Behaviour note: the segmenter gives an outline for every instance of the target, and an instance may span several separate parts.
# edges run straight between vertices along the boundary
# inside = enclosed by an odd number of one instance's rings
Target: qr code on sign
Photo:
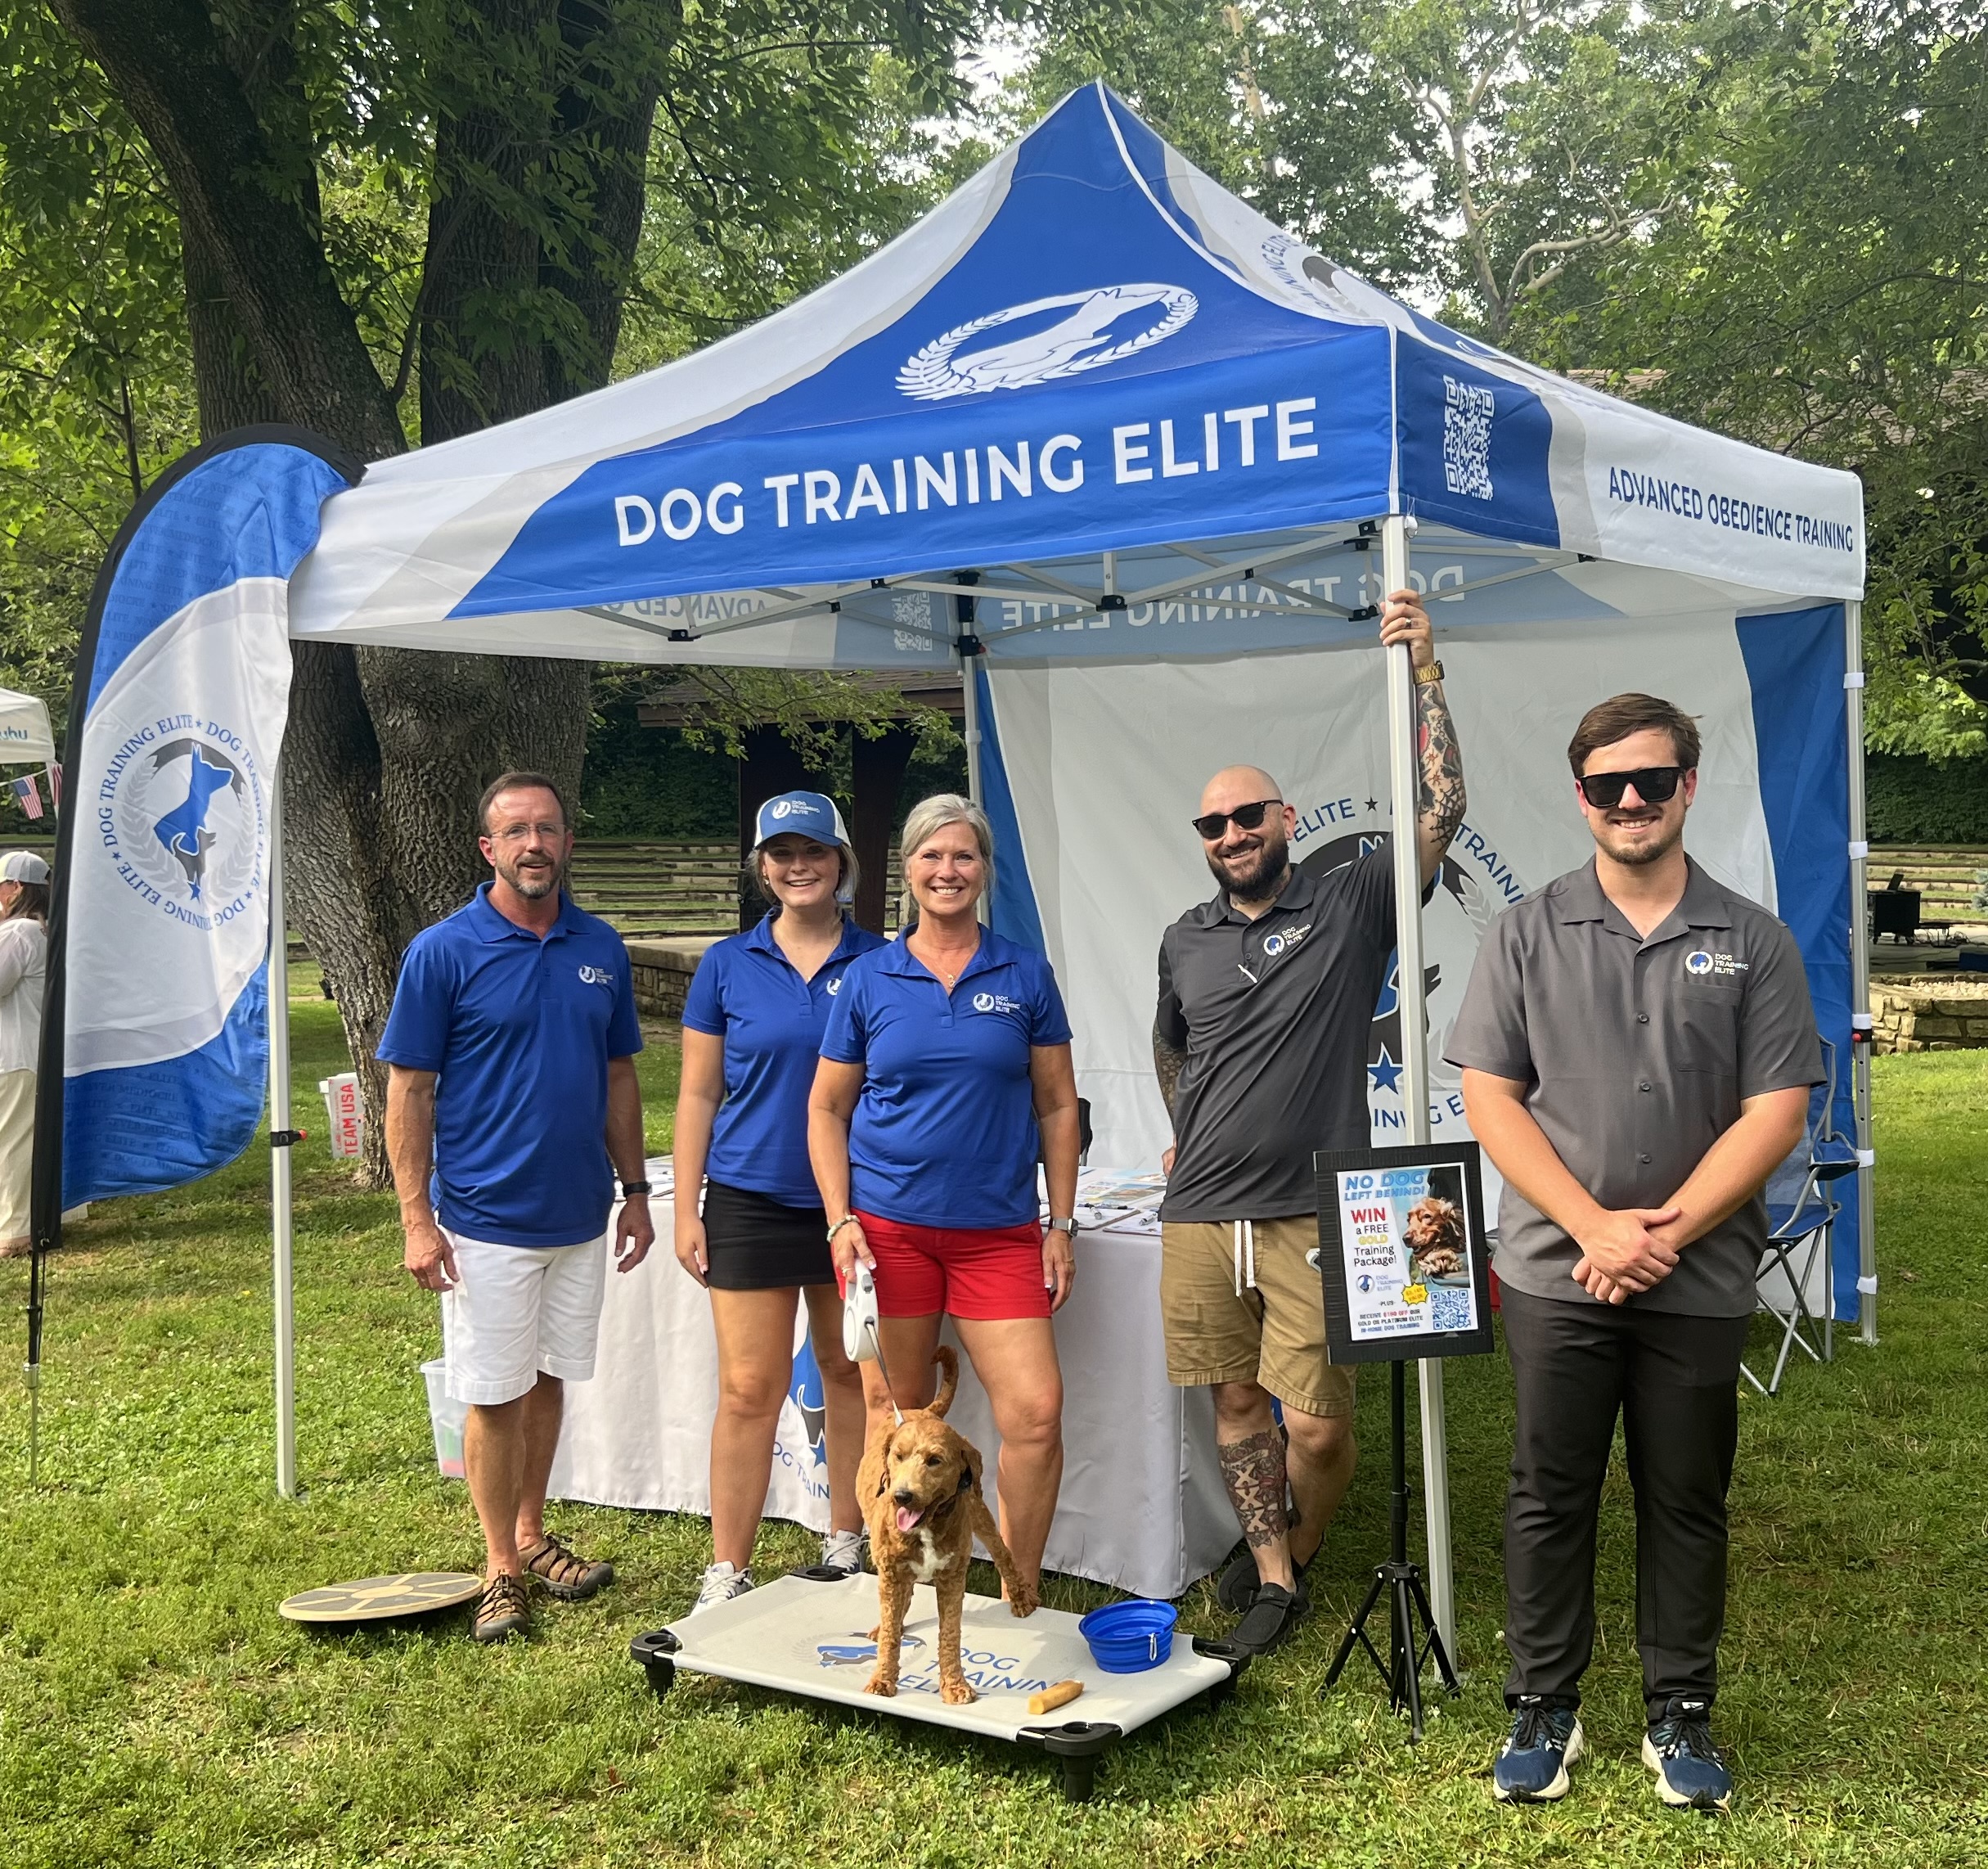
[[[1462,1331],[1472,1328],[1472,1293],[1468,1288],[1460,1289],[1435,1286],[1429,1290],[1430,1327],[1435,1331]]]
[[[1488,500],[1493,497],[1490,458],[1492,425],[1495,412],[1495,393],[1488,387],[1459,381],[1446,375],[1443,436],[1443,458],[1446,487],[1451,493]]]

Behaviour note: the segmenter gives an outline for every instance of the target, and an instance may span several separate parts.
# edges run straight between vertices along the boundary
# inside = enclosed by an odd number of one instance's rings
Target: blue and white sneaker
[[[1583,1755],[1585,1743],[1576,1708],[1547,1705],[1537,1696],[1523,1696],[1517,1702],[1510,1731],[1494,1767],[1494,1792],[1497,1800],[1523,1803],[1557,1801],[1570,1789],[1569,1768]]]
[[[1732,1777],[1709,1734],[1709,1704],[1704,1700],[1677,1696],[1668,1700],[1664,1715],[1649,1725],[1641,1746],[1642,1762],[1657,1775],[1656,1789],[1666,1806],[1711,1812],[1728,1811],[1734,1788]]]

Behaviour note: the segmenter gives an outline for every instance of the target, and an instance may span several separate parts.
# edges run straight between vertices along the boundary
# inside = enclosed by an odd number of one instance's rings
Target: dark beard
[[[1257,902],[1274,900],[1280,891],[1289,865],[1288,842],[1280,825],[1273,835],[1267,822],[1254,863],[1239,877],[1212,853],[1206,858],[1212,876],[1232,901]]]

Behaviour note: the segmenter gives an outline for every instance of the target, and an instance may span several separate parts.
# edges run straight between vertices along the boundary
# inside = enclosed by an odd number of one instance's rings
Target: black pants
[[[1517,1424],[1506,1517],[1508,1705],[1526,1694],[1572,1706],[1592,1653],[1598,1505],[1619,1408],[1622,1416],[1637,1525],[1637,1628],[1646,1703],[1653,1719],[1675,1694],[1712,1700],[1724,1620],[1727,1560],[1726,1497],[1737,1445],[1737,1379],[1749,1319],[1688,1316],[1534,1297],[1504,1286],[1501,1308],[1517,1393]]]

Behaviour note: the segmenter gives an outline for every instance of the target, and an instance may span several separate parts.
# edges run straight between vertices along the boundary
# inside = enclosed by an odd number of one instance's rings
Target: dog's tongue
[[[899,1506],[897,1510],[896,1517],[897,1529],[902,1533],[907,1533],[916,1528],[923,1516],[923,1509],[915,1511],[907,1507]]]

